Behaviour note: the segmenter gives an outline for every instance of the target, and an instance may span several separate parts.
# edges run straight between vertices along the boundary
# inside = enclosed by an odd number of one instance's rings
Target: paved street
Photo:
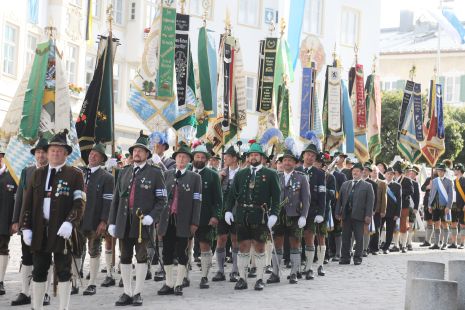
[[[277,285],[267,286],[263,292],[256,292],[252,289],[254,281],[250,278],[248,291],[234,291],[233,284],[228,282],[212,283],[210,290],[199,290],[198,285],[200,278],[199,268],[195,266],[191,276],[191,287],[184,290],[184,297],[178,297],[173,296],[165,297],[157,296],[156,292],[161,286],[162,282],[147,281],[143,292],[144,306],[140,309],[237,309],[241,307],[267,309],[321,309],[403,309],[406,268],[408,260],[429,260],[439,262],[445,262],[465,258],[465,252],[460,250],[434,251],[421,249],[415,244],[415,251],[404,254],[396,254],[370,256],[364,260],[361,266],[343,266],[333,263],[326,265],[326,277],[318,277],[312,281],[301,280],[298,285],[289,285],[285,279],[290,270],[284,270],[281,283]],[[123,290],[119,287],[107,288],[98,287],[96,295],[88,297],[82,296],[82,287],[79,295],[71,296],[70,309],[114,309],[114,303]],[[20,283],[19,268],[21,256],[19,237],[15,235],[10,243],[11,257],[5,280],[7,294],[0,297],[0,309],[6,309],[10,306],[10,302],[20,289]],[[52,305],[45,308],[51,310],[57,307],[58,298],[52,298]],[[99,284],[103,279],[105,274],[99,274]],[[28,305],[16,309],[30,309]],[[86,264],[84,273],[87,273],[88,265]],[[84,286],[88,282],[84,279]],[[229,271],[230,265],[225,270]],[[212,270],[217,270],[215,265]],[[116,275],[118,281],[120,275]]]

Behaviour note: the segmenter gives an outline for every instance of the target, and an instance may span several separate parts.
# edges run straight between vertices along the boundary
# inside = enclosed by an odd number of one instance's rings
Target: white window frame
[[[34,59],[36,52],[37,45],[39,40],[39,36],[33,33],[29,32],[28,31],[26,42],[25,64],[26,66],[32,63]],[[31,39],[35,40],[34,44],[31,47],[30,40]]]
[[[101,18],[102,10],[102,0],[93,0],[92,3],[92,18],[96,19],[100,19]]]
[[[7,22],[4,25],[2,33],[3,34],[2,55],[3,59],[2,60],[2,71],[6,76],[16,77],[17,73],[18,48],[19,28],[15,25]],[[13,37],[13,41],[7,41],[6,34],[7,27],[11,28],[14,32]],[[8,59],[7,60],[7,49],[12,49],[12,55],[8,55],[13,57]],[[5,63],[8,62],[8,64]]]
[[[86,92],[92,80],[95,70],[96,60],[96,56],[91,54],[87,54],[86,56],[85,65],[85,69],[86,77],[85,75],[86,90]],[[89,74],[90,78],[90,80],[87,79]]]
[[[203,5],[202,7],[203,1],[204,0],[190,0],[189,3],[189,7],[188,11],[189,15],[197,17],[203,18],[204,12]],[[208,9],[207,21],[208,20],[213,20],[214,14],[214,0],[208,0],[210,1],[210,5]]]
[[[113,67],[113,101],[115,106],[119,106],[120,102],[121,102],[120,98],[121,94],[120,81],[121,77],[122,65],[119,63],[114,62]]]
[[[451,74],[447,74],[449,75],[444,75],[443,95],[443,99],[444,103],[453,104],[460,103],[460,99],[461,75]]]
[[[237,5],[237,24],[240,25],[253,28],[259,28],[261,27],[262,15],[262,1],[260,0],[238,0]],[[255,14],[256,14],[256,21],[255,23],[251,23],[250,24],[248,20],[241,20],[241,18],[245,15],[241,14],[241,5],[245,3],[247,7],[246,11],[250,13],[248,14],[254,14],[250,12],[249,6],[253,1],[257,1],[257,6]]]
[[[78,80],[79,60],[79,46],[74,44],[68,44],[66,54],[66,72],[69,84],[70,83],[72,83],[77,84]],[[76,52],[76,55],[71,55],[73,50]],[[72,66],[74,69],[74,71],[71,71]]]
[[[146,0],[145,3],[145,25],[144,23],[145,28],[150,28],[152,24],[153,20],[158,9],[158,1],[156,0]]]
[[[247,111],[254,112],[256,111],[256,104],[257,88],[256,90],[257,84],[257,75],[252,73],[249,73],[245,75],[245,91],[246,97]],[[250,78],[252,83],[251,88],[248,83]]]
[[[124,15],[125,1],[123,0],[112,0],[111,2],[113,6],[113,19],[115,24],[120,26],[124,25]],[[121,8],[119,11],[118,7],[118,3],[121,3]],[[118,18],[118,14],[120,14],[120,18]]]
[[[323,32],[324,0],[305,0],[305,6],[303,19],[302,26],[302,32],[306,34],[312,34],[318,36],[322,36]],[[317,9],[317,10],[316,14],[314,10],[316,5],[318,5]],[[316,20],[316,25],[315,22],[315,13],[317,17]],[[318,29],[312,29],[316,27]]]
[[[355,44],[359,45],[359,35],[361,27],[361,12],[355,8],[347,7],[342,7],[341,12],[341,16],[340,37],[340,41],[341,45],[350,47],[354,47]],[[349,15],[345,19],[345,14],[350,15],[348,14],[353,14],[356,18],[354,28],[355,26],[353,37],[354,35],[353,42],[350,41],[348,30],[349,28]]]
[[[82,7],[82,0],[69,0],[69,4],[79,7]]]

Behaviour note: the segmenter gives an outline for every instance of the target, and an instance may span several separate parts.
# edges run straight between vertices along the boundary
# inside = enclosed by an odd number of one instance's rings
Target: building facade
[[[97,53],[96,37],[100,34],[108,34],[106,7],[111,3],[113,7],[113,35],[120,39],[121,44],[117,49],[114,67],[114,87],[116,143],[126,149],[136,138],[140,129],[146,129],[128,107],[126,103],[129,91],[130,82],[136,71],[143,51],[145,30],[149,27],[158,7],[160,0],[92,0],[90,11],[92,17],[91,40],[85,41],[88,6],[88,0],[22,0],[20,1],[4,1],[0,15],[0,59],[4,59],[0,65],[0,122],[1,124],[26,67],[32,61],[36,44],[46,38],[44,34],[44,27],[51,25],[57,28],[56,36],[58,47],[63,53],[69,82],[81,87],[84,91],[79,94],[72,94],[72,107],[75,114],[79,112],[85,94],[85,89],[91,81]],[[377,54],[379,46],[379,25],[380,5],[379,1],[365,0],[306,0],[301,40],[308,35],[315,35],[322,43],[328,64],[332,62],[332,54],[335,47],[341,61],[345,75],[354,63],[354,46],[357,45],[359,62],[365,65],[367,76],[372,64],[373,56]],[[266,0],[238,0],[230,1],[210,0],[206,27],[215,31],[216,45],[220,35],[224,30],[224,22],[227,9],[231,17],[232,33],[241,41],[246,77],[248,113],[249,124],[240,136],[244,138],[252,138],[256,136],[258,115],[255,111],[259,40],[270,35],[269,24],[271,20],[278,24],[281,17],[288,19],[290,1]],[[185,11],[191,15],[191,37],[193,57],[197,62],[197,38],[204,11],[202,0],[187,0]],[[293,117],[298,116],[300,97],[301,70],[298,65],[295,74],[295,81],[291,87],[290,101]],[[318,76],[321,93],[325,74],[321,72]],[[297,120],[292,126],[296,132],[298,124]],[[279,24],[274,34],[279,36]]]

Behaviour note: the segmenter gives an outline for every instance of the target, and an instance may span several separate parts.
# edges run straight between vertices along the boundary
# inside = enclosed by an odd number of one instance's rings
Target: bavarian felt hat
[[[410,171],[412,171],[416,173],[417,174],[419,174],[420,170],[418,166],[414,165],[410,165],[407,170]]]
[[[465,168],[463,164],[461,163],[459,163],[454,166],[454,170],[458,170],[462,172],[463,173],[465,172]]]
[[[308,144],[306,148],[302,151],[301,156],[302,158],[303,156],[303,154],[307,152],[311,152],[317,155],[318,157],[320,153],[316,145],[312,143],[311,143],[309,144]]]
[[[362,164],[358,162],[359,163],[355,163],[352,168],[353,169],[358,169],[363,170],[364,168]]]
[[[103,162],[105,162],[109,159],[108,158],[105,152],[106,148],[106,146],[105,145],[101,143],[98,143],[94,145],[91,150],[100,153],[103,157]]]
[[[436,165],[435,169],[437,170],[441,170],[446,171],[446,165],[444,163],[440,163]]]
[[[341,157],[346,158],[348,157],[348,155],[342,152],[337,151],[337,152],[334,153],[334,157],[339,157],[337,156]]]
[[[247,156],[253,153],[258,153],[263,156],[267,157],[267,156],[263,151],[261,145],[257,143],[253,143],[250,147],[247,153]]]
[[[193,159],[193,155],[192,155],[190,147],[183,143],[181,143],[178,149],[172,154],[172,158],[175,159],[178,154],[183,153],[189,155],[190,158]]]
[[[287,149],[285,150],[284,150],[283,154],[279,156],[278,157],[278,161],[282,161],[285,158],[289,158],[293,159],[296,163],[300,160],[292,153],[292,151]]]
[[[228,147],[224,153],[223,151],[223,155],[229,155],[235,157],[240,158],[240,153],[235,149],[233,145],[229,146],[231,147]]]
[[[40,149],[45,151],[48,144],[48,140],[42,137],[41,137],[36,141],[35,145],[31,148],[30,152],[33,156],[34,155],[36,150]]]
[[[402,174],[404,170],[404,167],[402,163],[400,162],[402,161],[397,161],[397,163],[396,161],[392,167],[394,171],[399,173]]]
[[[202,153],[207,157],[205,158],[209,159],[211,158],[211,154],[208,150],[205,144],[200,144],[196,146],[192,152],[192,156],[193,156],[197,153]]]
[[[60,146],[64,147],[67,151],[68,155],[70,155],[73,151],[71,146],[69,145],[67,137],[68,133],[68,129],[64,129],[63,131],[56,134],[50,139],[49,143],[45,146],[44,145],[44,150],[47,151],[50,146]]]
[[[149,147],[150,142],[149,137],[143,133],[143,130],[141,130],[140,133],[140,135],[137,140],[128,150],[131,155],[132,155],[134,148],[138,147],[139,148],[145,149],[149,154],[148,158],[152,158],[152,154]]]

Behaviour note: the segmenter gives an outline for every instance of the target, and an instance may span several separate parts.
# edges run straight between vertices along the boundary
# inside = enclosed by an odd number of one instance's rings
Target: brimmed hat
[[[64,147],[67,151],[67,152],[69,156],[72,152],[72,148],[68,143],[67,135],[69,130],[65,129],[63,131],[56,134],[50,139],[49,143],[45,146],[44,145],[44,150],[47,151],[50,146],[60,146]]]
[[[400,161],[396,161],[392,167],[394,171],[394,172],[398,172],[398,173],[402,174],[404,170],[404,167]]]
[[[407,170],[410,171],[412,171],[416,173],[417,174],[419,174],[420,170],[418,166],[414,165],[410,165]]]
[[[465,168],[463,164],[459,163],[454,166],[454,170],[458,170],[462,172],[463,173],[465,172]]]
[[[387,167],[386,171],[384,172],[387,173],[394,173],[394,169],[391,167]]]
[[[372,162],[368,161],[369,162],[365,162],[363,166],[365,170],[366,169],[367,169],[371,172],[373,171],[373,167]]]
[[[290,158],[292,159],[297,163],[299,160],[292,152],[291,150],[286,150],[288,149],[284,150],[284,153],[278,156],[278,161],[281,161],[281,163],[284,158]]]
[[[36,142],[32,149],[31,147],[30,153],[33,155],[35,155],[35,151],[39,149],[45,151],[46,151],[46,147],[48,144],[48,140],[42,137],[40,137]]]
[[[358,169],[363,170],[364,168],[362,164],[358,162],[359,163],[355,163],[352,168],[353,169]]]
[[[177,155],[178,154],[183,153],[189,155],[190,158],[193,159],[193,155],[192,155],[190,147],[183,143],[181,143],[178,149],[172,154],[172,158],[175,159]]]
[[[387,166],[384,162],[378,162],[377,165],[382,165],[385,171],[386,171],[388,167]]]
[[[349,157],[348,156],[345,160],[345,163],[348,164],[352,164],[353,162],[351,158]]]
[[[263,151],[261,146],[257,143],[253,143],[250,147],[247,153],[247,156],[253,153],[258,153],[263,156],[268,158],[266,154]]]
[[[223,151],[223,155],[229,155],[234,157],[238,157],[236,158],[240,159],[240,153],[237,151],[236,150],[232,144],[224,153]]]
[[[342,152],[337,151],[337,152],[334,153],[334,157],[338,157],[339,155],[339,157],[348,158],[348,155]]]
[[[106,146],[104,144],[98,143],[92,147],[91,151],[95,151],[99,153],[103,156],[103,162],[105,162],[109,159],[108,158],[105,152],[106,148]]]
[[[317,146],[315,144],[311,143],[309,144],[308,144],[306,148],[301,152],[301,157],[303,157],[303,154],[307,152],[311,152],[317,155],[317,158],[320,153]]]
[[[446,171],[446,165],[444,163],[440,163],[436,165],[435,169],[437,170],[441,170]]]
[[[131,155],[132,155],[133,151],[133,149],[137,147],[140,148],[145,149],[149,154],[148,159],[152,157],[152,155],[151,151],[149,147],[150,141],[149,142],[149,137],[143,133],[143,130],[141,130],[140,133],[140,135],[135,144],[132,145],[128,150]]]
[[[208,150],[206,146],[207,145],[201,144],[197,146],[196,146],[192,152],[192,156],[193,156],[197,153],[202,153],[206,156],[207,160],[211,158],[211,154]]]

